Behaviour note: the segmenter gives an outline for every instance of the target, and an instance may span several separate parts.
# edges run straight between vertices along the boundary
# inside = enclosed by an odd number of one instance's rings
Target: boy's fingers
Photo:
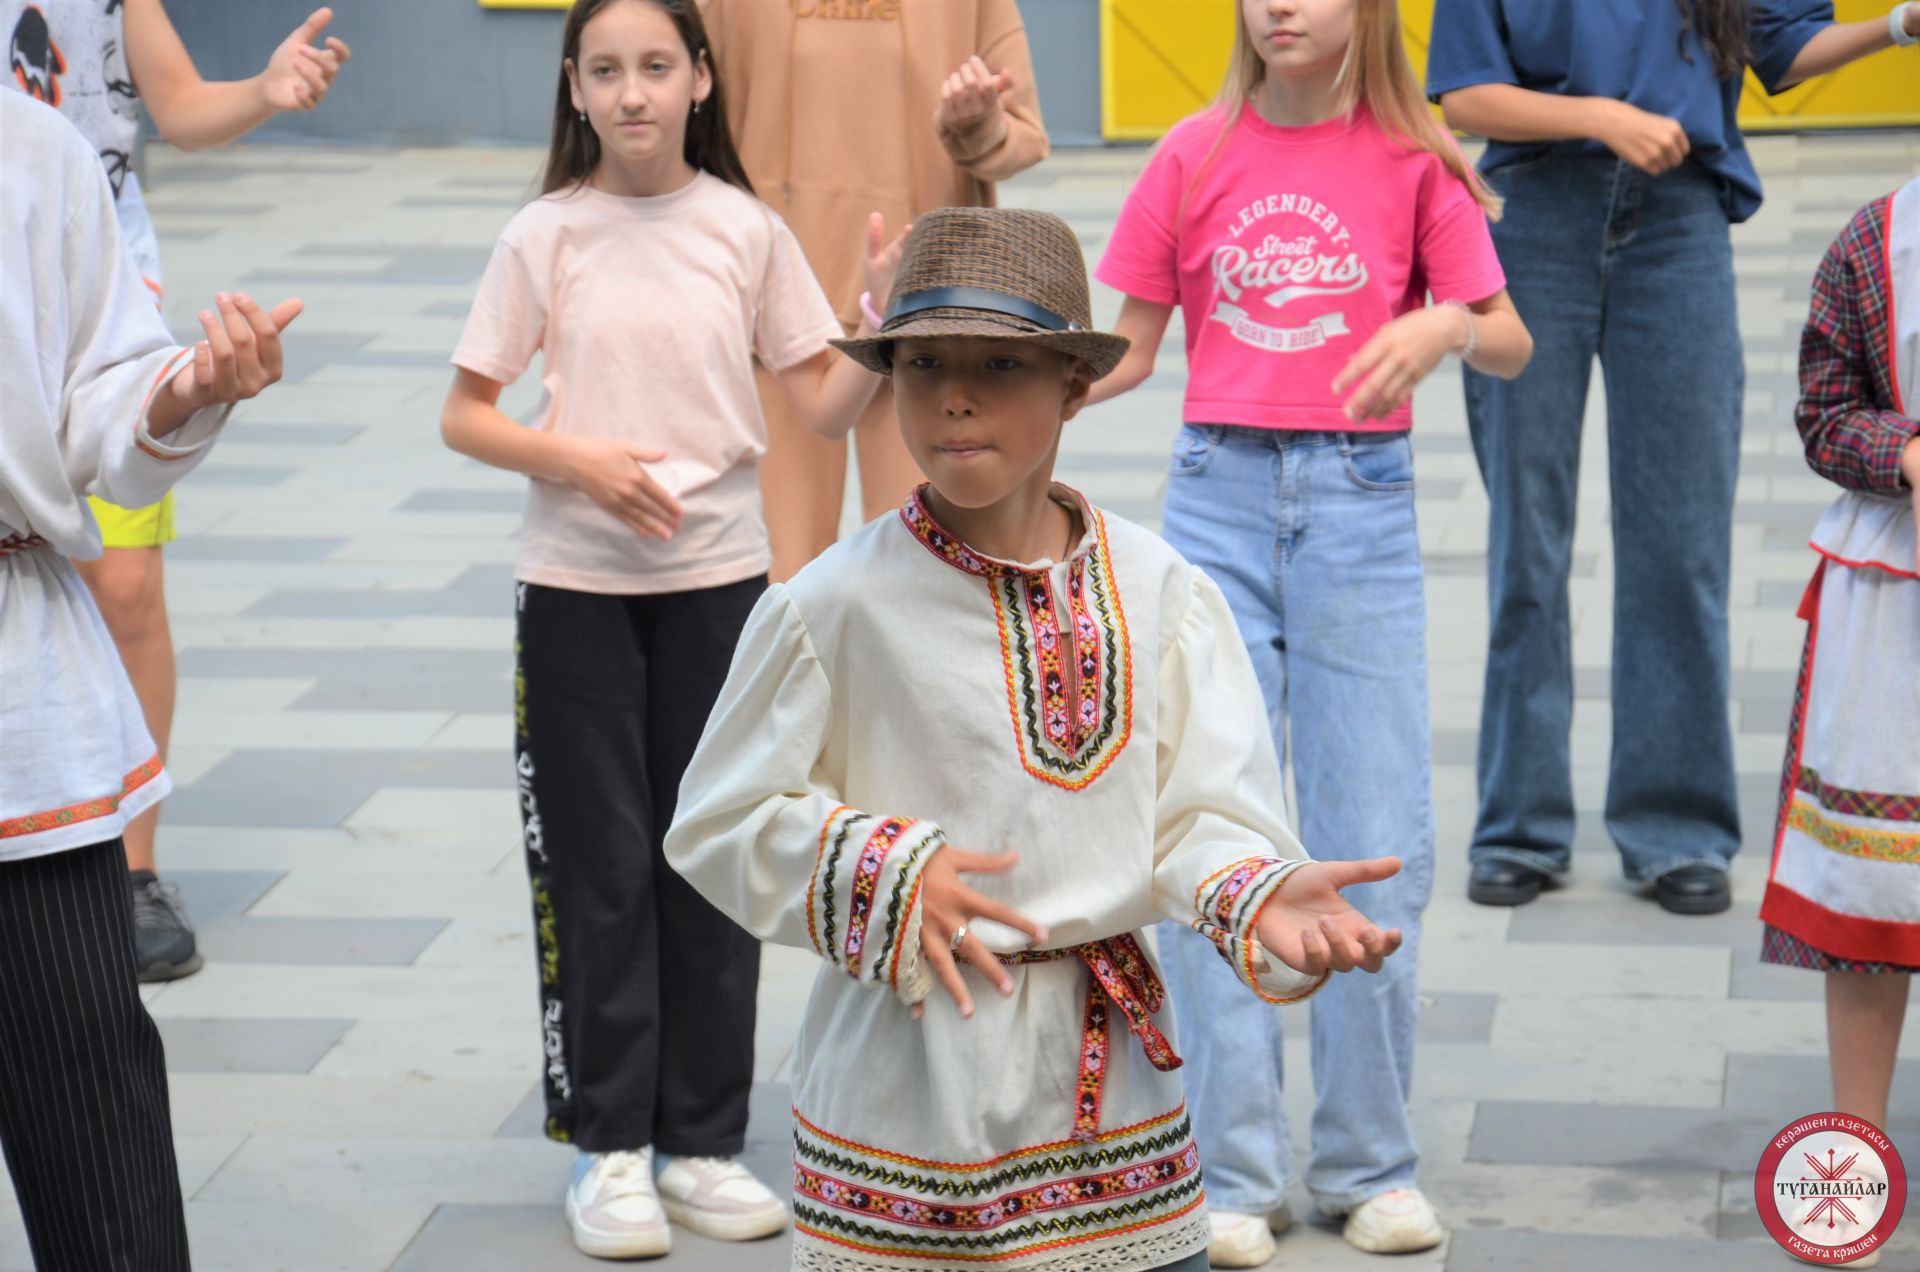
[[[333,11],[328,7],[323,7],[316,10],[295,30],[294,35],[300,39],[303,44],[309,43],[318,37],[332,19]]]
[[[1321,863],[1325,869],[1329,883],[1337,890],[1358,884],[1383,881],[1392,877],[1400,871],[1401,863],[1397,855],[1358,861],[1334,861]]]
[[[981,939],[976,935],[969,934],[960,945],[960,955],[995,986],[996,990],[1004,996],[1012,994],[1013,982],[1011,976]]]
[[[950,950],[935,938],[928,943],[926,952],[937,978],[955,1001],[963,1018],[971,1018],[973,1014],[973,1004]]]
[[[337,55],[338,62],[343,65],[350,60],[352,55],[349,45],[344,41],[336,37],[329,37],[327,41],[327,48]]]
[[[962,894],[961,904],[964,911],[978,918],[984,918],[1022,932],[1036,942],[1044,942],[1047,934],[1045,928],[1007,904],[981,896],[970,889],[965,889]]]
[[[304,302],[296,298],[290,298],[279,303],[267,314],[276,331],[283,332],[304,310]]]
[[[236,307],[251,329],[262,366],[277,380],[283,369],[282,352],[277,332],[268,316],[251,296],[243,293],[236,296]]]
[[[1318,975],[1328,971],[1327,952],[1324,940],[1316,930],[1310,927],[1301,934],[1300,942],[1302,958],[1298,970],[1309,975]]]

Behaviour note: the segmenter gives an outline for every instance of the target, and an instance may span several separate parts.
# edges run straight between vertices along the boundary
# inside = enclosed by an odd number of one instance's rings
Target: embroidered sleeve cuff
[[[1290,968],[1267,952],[1255,935],[1259,915],[1287,877],[1306,862],[1251,857],[1228,867],[1205,880],[1195,894],[1197,916],[1192,925],[1212,942],[1245,985],[1266,1002],[1283,1004],[1301,1001],[1318,990],[1328,977],[1311,977]]]
[[[925,863],[946,842],[938,827],[929,822],[877,816],[844,806],[834,809],[821,828],[816,863],[809,890],[808,931],[814,950],[857,981],[884,984],[909,1005],[925,999],[932,989],[931,975],[920,959],[921,917],[920,882]]]

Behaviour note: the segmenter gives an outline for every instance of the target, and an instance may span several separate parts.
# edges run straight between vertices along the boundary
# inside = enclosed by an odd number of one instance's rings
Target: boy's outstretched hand
[[[194,346],[192,359],[153,398],[148,414],[149,433],[157,439],[175,430],[197,411],[251,398],[281,378],[283,367],[280,333],[303,311],[303,301],[286,299],[269,312],[244,293],[220,293],[216,300],[217,310],[202,310],[199,317],[207,337]]]
[[[332,20],[333,10],[324,7],[314,11],[276,50],[258,80],[266,102],[275,111],[312,111],[326,96],[339,72],[352,55],[345,41],[329,36],[321,48],[313,44]]]
[[[1399,928],[1382,932],[1340,895],[1344,887],[1389,879],[1401,869],[1399,858],[1391,857],[1349,862],[1309,862],[1286,877],[1277,894],[1267,901],[1258,919],[1257,934],[1263,946],[1286,965],[1308,976],[1359,968],[1375,973],[1403,942]]]
[[[996,856],[968,853],[946,845],[938,849],[923,868],[920,883],[922,913],[921,954],[957,1004],[962,1016],[970,1019],[975,1008],[956,963],[961,956],[991,980],[1003,995],[1013,992],[1012,977],[978,936],[967,931],[957,943],[953,938],[982,917],[1026,933],[1036,944],[1045,944],[1047,931],[1008,905],[986,898],[960,880],[962,873],[1003,873],[1019,860],[1016,851]],[[911,1010],[916,1020],[924,1014],[924,1004],[916,1003]]]

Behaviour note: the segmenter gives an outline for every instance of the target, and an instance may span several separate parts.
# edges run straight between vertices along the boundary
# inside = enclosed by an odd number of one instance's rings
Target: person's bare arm
[[[444,404],[441,422],[442,439],[451,449],[492,466],[574,486],[642,537],[668,539],[679,526],[683,511],[677,500],[654,480],[644,466],[664,460],[666,453],[614,438],[562,434],[523,427],[496,406],[504,384],[460,367]]]
[[[1173,311],[1173,305],[1153,302],[1130,296],[1124,302],[1113,332],[1130,340],[1129,350],[1112,372],[1093,384],[1088,401],[1090,405],[1109,400],[1135,388],[1152,375],[1157,355]]]
[[[1681,164],[1690,150],[1690,143],[1680,123],[1612,98],[1568,96],[1525,89],[1513,85],[1489,83],[1453,90],[1439,99],[1448,125],[1456,129],[1509,143],[1594,139],[1636,167],[1656,176]]]
[[[1790,65],[1776,91],[1786,89],[1809,79],[1830,73],[1866,56],[1894,46],[1894,41],[1885,15],[1859,22],[1830,24],[1809,39]],[[1920,37],[1920,5],[1909,5],[1904,14],[1904,27],[1910,36]]]
[[[333,17],[330,8],[318,9],[273,52],[266,68],[257,75],[240,81],[209,81],[201,77],[160,0],[125,0],[123,18],[128,66],[136,88],[152,116],[156,130],[163,139],[184,150],[204,150],[239,138],[279,112],[312,110],[325,95],[351,53],[345,42],[329,37],[323,49],[312,44]]]

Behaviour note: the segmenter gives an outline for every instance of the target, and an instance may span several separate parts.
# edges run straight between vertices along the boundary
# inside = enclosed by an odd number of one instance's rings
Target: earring
[[[587,122],[588,120],[587,112],[581,111],[579,115],[579,120],[582,122]]]
[[[702,103],[698,101],[693,104],[692,113],[697,116],[700,111]]]

